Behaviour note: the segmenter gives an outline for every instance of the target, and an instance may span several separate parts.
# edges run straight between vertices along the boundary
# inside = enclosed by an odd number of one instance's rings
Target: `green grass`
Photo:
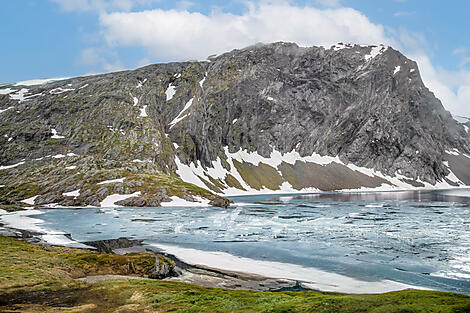
[[[284,181],[276,169],[269,165],[260,162],[258,166],[249,163],[243,162],[243,163],[233,160],[234,165],[241,176],[248,185],[254,189],[259,190],[265,187],[272,190],[276,190],[280,188],[281,185]]]
[[[21,312],[321,312],[348,312],[395,313],[424,312],[459,313],[470,312],[470,296],[440,292],[411,290],[375,295],[354,295],[308,291],[302,292],[270,292],[238,291],[201,287],[189,284],[154,280],[108,281],[92,285],[74,281],[76,277],[101,274],[126,274],[128,262],[133,262],[136,269],[134,275],[147,273],[154,259],[145,253],[131,254],[123,256],[103,254],[75,249],[42,246],[26,243],[12,238],[0,237],[0,312],[16,311]]]

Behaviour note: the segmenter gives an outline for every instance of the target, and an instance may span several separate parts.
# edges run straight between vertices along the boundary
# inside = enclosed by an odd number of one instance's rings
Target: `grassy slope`
[[[426,291],[408,291],[396,292],[379,295],[351,295],[315,292],[286,292],[276,293],[245,291],[235,291],[202,287],[181,283],[147,280],[123,281],[110,281],[92,285],[75,282],[73,278],[87,275],[106,274],[127,274],[129,261],[134,264],[137,274],[145,274],[149,265],[149,256],[145,254],[134,254],[130,256],[102,255],[92,252],[63,248],[47,247],[25,243],[15,239],[0,237],[0,312],[9,312],[13,310],[24,312],[222,312],[406,312],[470,312],[470,297],[456,294]]]

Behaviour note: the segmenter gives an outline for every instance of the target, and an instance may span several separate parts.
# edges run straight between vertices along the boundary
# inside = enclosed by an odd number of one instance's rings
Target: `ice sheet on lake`
[[[332,273],[309,267],[304,267],[300,265],[276,262],[256,260],[237,256],[222,252],[204,251],[168,245],[158,244],[151,244],[156,248],[176,256],[188,264],[208,266],[208,267],[231,271],[249,273],[273,278],[297,280],[301,282],[304,287],[324,291],[332,292],[355,293],[381,293],[402,290],[411,288],[420,289],[425,289],[388,280],[374,281],[362,281],[343,275]]]

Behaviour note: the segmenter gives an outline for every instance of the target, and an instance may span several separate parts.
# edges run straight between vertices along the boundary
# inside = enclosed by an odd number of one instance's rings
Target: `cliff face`
[[[467,124],[455,121],[423,83],[416,64],[392,48],[380,46],[337,45],[329,49],[320,47],[302,48],[285,42],[239,49],[213,58],[207,62],[190,62],[151,65],[137,70],[56,81],[40,84],[27,83],[0,86],[0,161],[1,166],[0,197],[5,204],[38,195],[35,204],[58,203],[65,205],[97,205],[112,194],[134,194],[125,204],[154,206],[177,196],[184,196],[190,201],[199,196],[214,199],[212,194],[187,182],[223,195],[239,191],[316,189],[329,190],[384,186],[401,187],[440,185],[452,186],[470,184],[470,138]]]

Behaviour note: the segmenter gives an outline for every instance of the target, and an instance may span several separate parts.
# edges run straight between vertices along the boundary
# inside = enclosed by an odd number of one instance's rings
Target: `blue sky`
[[[398,49],[418,62],[425,83],[443,102],[446,108],[457,114],[470,115],[470,36],[466,33],[470,26],[470,1],[454,0],[451,6],[437,0],[296,0],[259,1],[237,0],[215,1],[122,0],[16,0],[2,2],[0,13],[0,38],[2,38],[0,83],[12,82],[36,78],[65,77],[135,68],[150,63],[196,59],[203,59],[208,55],[255,43],[283,40],[296,42],[301,45],[329,45],[340,41],[365,44],[385,43]]]

